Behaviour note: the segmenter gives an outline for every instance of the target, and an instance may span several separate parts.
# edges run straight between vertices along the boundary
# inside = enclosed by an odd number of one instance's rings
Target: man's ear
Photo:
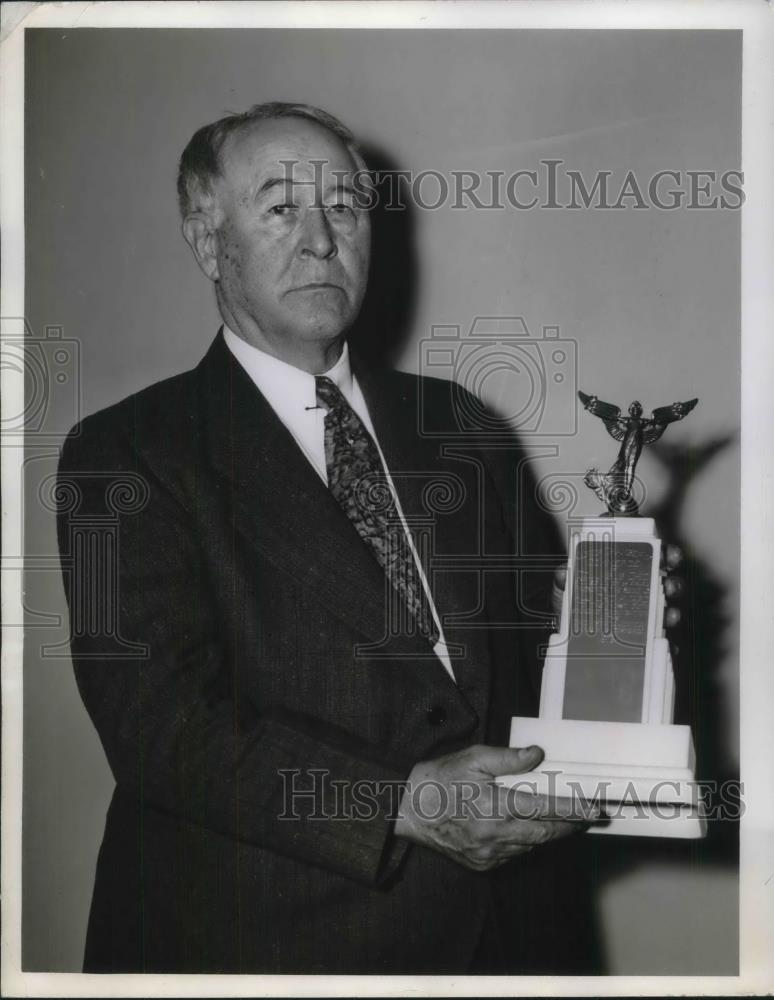
[[[210,214],[202,211],[196,211],[187,215],[182,224],[182,229],[184,237],[190,246],[203,273],[213,282],[219,280],[219,272],[217,254],[218,234]]]

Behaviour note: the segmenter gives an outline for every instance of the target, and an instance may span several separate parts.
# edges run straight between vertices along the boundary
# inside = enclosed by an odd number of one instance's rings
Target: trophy
[[[504,784],[528,786],[541,794],[603,803],[608,820],[590,825],[589,832],[685,838],[705,836],[706,825],[698,807],[694,749],[690,726],[673,724],[675,686],[670,648],[663,629],[665,603],[661,567],[661,544],[652,518],[640,518],[634,492],[636,465],[644,445],[657,441],[669,424],[682,419],[698,404],[696,399],[655,409],[650,418],[644,418],[642,405],[635,400],[624,417],[620,408],[579,391],[585,409],[602,420],[611,436],[621,443],[617,459],[606,474],[590,468],[583,480],[608,508],[601,516],[582,519],[571,531],[567,577],[558,632],[550,636],[543,673],[538,718],[513,717],[510,746],[540,745],[546,754],[543,764],[534,772],[500,779]]]

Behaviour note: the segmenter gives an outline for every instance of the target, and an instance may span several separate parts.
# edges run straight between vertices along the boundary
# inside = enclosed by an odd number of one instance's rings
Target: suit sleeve
[[[180,819],[324,868],[371,886],[387,884],[396,874],[410,845],[393,834],[393,818],[408,771],[404,762],[386,759],[351,733],[289,711],[259,712],[250,700],[239,697],[235,664],[227,662],[191,515],[167,483],[142,460],[129,437],[102,425],[76,428],[63,447],[58,476],[58,537],[71,623],[71,651],[79,690],[102,743],[116,782],[144,808],[150,806]],[[339,796],[342,785],[359,790],[356,803],[343,812]]]

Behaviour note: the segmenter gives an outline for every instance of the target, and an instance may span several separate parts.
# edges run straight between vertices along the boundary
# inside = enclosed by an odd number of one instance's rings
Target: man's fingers
[[[557,568],[555,571],[551,597],[552,612],[557,619],[561,613],[565,588],[567,579],[567,566],[564,565]]]
[[[516,821],[513,829],[517,843],[532,846],[537,846],[575,834],[584,828],[582,824],[576,821],[545,819],[547,820],[530,820]]]
[[[663,586],[665,594],[668,599],[672,599],[680,597],[682,595],[684,588],[684,581],[679,577],[669,575],[664,578]]]
[[[480,746],[471,749],[474,756],[473,765],[484,773],[493,776],[524,773],[532,770],[540,764],[544,758],[544,752],[540,747],[534,746],[523,748],[504,748],[488,746]]]
[[[519,856],[528,853],[534,849],[534,845],[519,845],[521,846],[511,848],[502,854],[487,858],[481,858],[453,857],[458,861],[471,870],[481,872],[491,871],[498,868]]]
[[[682,550],[677,545],[669,544],[664,547],[662,560],[664,573],[663,580],[664,593],[667,601],[680,602],[684,594],[685,584],[682,578],[671,573],[682,563],[684,558]],[[679,607],[668,607],[664,615],[664,627],[668,629],[676,627],[681,622],[681,611]]]
[[[515,820],[505,826],[501,826],[501,832],[497,839],[482,843],[472,844],[461,851],[454,850],[454,858],[473,870],[490,870],[541,845],[573,835],[583,828],[579,823],[549,820],[533,821]]]
[[[684,559],[683,551],[680,547],[673,544],[666,544],[663,554],[663,559],[665,566],[669,569],[674,569],[681,565]]]
[[[681,612],[679,608],[667,608],[664,617],[664,624],[666,628],[672,628],[679,624],[681,620]]]
[[[603,817],[604,813],[599,801],[592,801],[576,796],[552,796],[534,793],[528,789],[519,787],[518,783],[503,790],[509,817],[531,820],[562,821],[578,823],[595,821]]]

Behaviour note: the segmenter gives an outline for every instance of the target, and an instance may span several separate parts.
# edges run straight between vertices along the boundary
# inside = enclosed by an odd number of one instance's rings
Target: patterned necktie
[[[332,380],[324,376],[316,376],[316,392],[318,403],[326,410],[324,439],[328,482],[331,492],[375,556],[393,587],[400,596],[411,614],[421,635],[434,646],[438,640],[439,634],[428,605],[428,600],[375,443],[365,426]]]

